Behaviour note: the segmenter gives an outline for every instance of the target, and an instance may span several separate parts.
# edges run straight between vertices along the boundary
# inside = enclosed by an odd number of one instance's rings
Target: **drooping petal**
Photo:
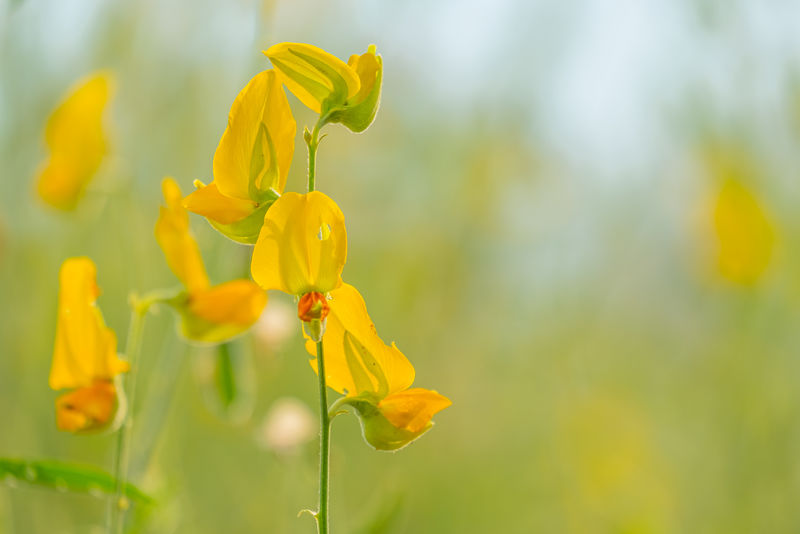
[[[111,77],[109,73],[99,71],[80,82],[54,111],[48,120],[45,131],[45,141],[50,155],[39,173],[37,185],[38,194],[46,203],[58,209],[67,210],[73,209],[82,195],[86,186],[94,176],[107,152],[107,143],[106,134],[103,128],[103,114],[110,96]]]
[[[190,231],[188,213],[183,206],[180,188],[172,178],[165,178],[162,182],[162,189],[165,200],[166,207],[160,207],[160,215],[155,227],[155,235],[170,268],[176,276],[185,286],[191,294],[208,288],[210,284],[197,243]]]
[[[368,393],[378,398],[407,389],[414,381],[415,372],[411,363],[394,344],[386,345],[377,334],[375,327],[368,314],[364,300],[357,290],[349,284],[342,284],[341,288],[331,291],[330,296],[326,330],[323,339],[327,385],[336,391],[352,396]],[[316,344],[307,339],[306,348],[311,355],[316,356]],[[317,370],[317,359],[311,359],[312,367]]]
[[[279,193],[283,191],[294,151],[296,124],[280,81],[274,70],[266,70],[253,77],[236,98],[231,108],[227,127],[216,150],[213,161],[214,183],[222,195],[236,199],[260,201],[261,194],[272,188]]]
[[[381,412],[395,427],[408,430],[413,433],[417,433],[430,426],[433,415],[451,405],[452,401],[435,391],[421,388],[414,388],[389,395],[378,403],[378,407]]]
[[[60,396],[56,400],[56,422],[59,430],[71,432],[83,432],[101,429],[110,423],[116,411],[117,401],[115,388],[111,380],[99,380],[88,386],[82,387]]]
[[[96,267],[90,259],[85,257],[67,259],[62,265],[59,276],[60,286],[55,347],[49,381],[50,387],[54,389],[72,388],[89,386],[97,380],[107,380],[129,369],[128,363],[120,359],[116,352],[116,337],[113,331],[107,327],[95,302],[100,293],[96,283]]]
[[[325,194],[316,191],[306,194],[286,193],[276,201],[267,212],[264,223],[253,253],[251,267],[253,278],[263,289],[277,289],[293,295],[301,295],[313,291],[326,293],[342,285],[341,275],[346,258],[347,240],[343,214],[337,205]]]
[[[315,46],[302,43],[278,43],[264,52],[280,75],[284,84],[304,104],[317,113],[323,112],[323,104],[330,108],[343,105],[347,99],[357,94],[360,88],[360,80],[355,70],[338,58]]]

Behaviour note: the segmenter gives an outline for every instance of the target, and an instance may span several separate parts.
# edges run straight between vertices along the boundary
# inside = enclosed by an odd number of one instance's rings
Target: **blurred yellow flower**
[[[382,341],[368,315],[364,300],[355,288],[347,283],[331,292],[330,309],[323,344],[327,385],[346,396],[346,403],[350,404],[359,412],[365,439],[378,450],[396,450],[410,443],[431,428],[433,415],[449,406],[451,401],[435,391],[411,387],[415,377],[414,367],[393,343],[390,347]],[[316,355],[316,344],[307,338],[306,347],[310,354]],[[311,359],[311,366],[317,371],[317,360]]]
[[[731,281],[743,285],[751,285],[757,282],[769,266],[775,242],[775,232],[766,212],[753,193],[737,180],[728,178],[722,185],[715,202],[713,214],[714,227],[718,242],[718,267],[721,275]]]
[[[74,209],[88,184],[96,173],[107,151],[107,141],[103,126],[103,114],[110,96],[112,81],[111,75],[106,72],[99,72],[91,75],[77,84],[50,116],[45,127],[45,140],[50,156],[43,164],[38,174],[37,191],[42,200],[53,207],[64,210]]]
[[[370,45],[367,52],[361,55],[352,55],[347,64],[338,58],[315,46],[302,43],[278,43],[264,52],[280,75],[284,84],[305,105],[323,117],[323,123],[341,123],[356,133],[363,131],[372,123],[379,105],[382,82],[382,57],[376,54],[376,45]]]
[[[101,313],[95,302],[100,293],[96,280],[96,267],[88,257],[68,258],[62,265],[59,276],[60,284],[55,346],[49,381],[50,387],[55,390],[68,389],[75,390],[59,397],[56,402],[57,425],[59,429],[72,432],[92,430],[106,426],[115,410],[116,392],[112,381],[117,374],[130,370],[128,363],[120,359],[116,352],[116,335],[105,324]]]
[[[188,213],[182,204],[182,194],[176,182],[170,178],[164,178],[162,188],[167,207],[162,207],[155,229],[156,238],[165,255],[168,265],[187,290],[168,302],[178,310],[182,318],[181,326],[184,336],[191,340],[208,343],[218,343],[229,339],[244,332],[257,320],[266,304],[266,294],[253,281],[242,279],[234,280],[211,287],[197,244],[190,230]]]
[[[236,98],[230,110],[228,124],[215,153],[213,161],[214,180],[208,185],[196,182],[198,189],[186,197],[184,204],[186,208],[207,218],[216,229],[233,240],[245,243],[255,243],[266,211],[284,189],[293,154],[296,125],[279,79],[274,70],[266,70],[253,77]]]
[[[347,240],[343,214],[333,200],[321,192],[315,191],[305,194],[289,192],[276,201],[268,211],[253,254],[251,266],[253,278],[264,289],[274,289],[298,296],[314,292],[324,294],[342,285],[341,275],[347,255]]]

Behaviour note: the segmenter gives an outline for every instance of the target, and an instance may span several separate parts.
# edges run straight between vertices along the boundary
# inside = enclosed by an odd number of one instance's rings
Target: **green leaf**
[[[93,495],[104,494],[112,495],[115,491],[116,480],[113,476],[99,468],[92,466],[61,462],[53,460],[33,460],[0,458],[0,480],[10,484],[18,482],[40,487]],[[154,505],[156,501],[129,482],[125,487],[124,491],[127,497],[140,504],[147,505]]]

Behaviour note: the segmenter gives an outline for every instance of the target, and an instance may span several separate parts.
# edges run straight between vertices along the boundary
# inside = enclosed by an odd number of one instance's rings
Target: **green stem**
[[[306,129],[304,137],[308,148],[308,192],[315,191],[316,173],[316,155],[320,140],[319,137],[319,133],[321,129],[325,124],[326,118],[321,116],[310,133]]]
[[[140,351],[145,317],[150,303],[138,301],[134,298],[131,303],[132,309],[126,346],[125,356],[130,365],[130,369],[125,379],[120,380],[123,385],[122,391],[128,391],[127,402],[127,410],[120,428],[117,433],[116,445],[113,468],[114,477],[116,481],[114,494],[108,505],[108,534],[121,534],[123,531],[125,511],[129,508],[129,502],[124,494],[130,450],[131,428],[133,424],[136,378],[138,369],[138,358]]]
[[[320,407],[320,459],[319,482],[319,506],[315,516],[317,522],[319,534],[328,534],[329,468],[330,444],[330,421],[328,413],[327,396],[327,391],[324,358],[323,344],[320,340],[317,344],[317,360],[319,383]]]

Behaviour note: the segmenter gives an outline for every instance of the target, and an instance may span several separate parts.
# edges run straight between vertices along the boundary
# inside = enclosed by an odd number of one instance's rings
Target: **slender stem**
[[[324,124],[324,117],[320,117],[310,134],[306,136],[305,140],[308,147],[308,192],[315,191],[316,171],[316,155],[319,144],[319,133],[321,128]]]
[[[319,534],[328,534],[329,468],[330,444],[330,422],[328,411],[323,344],[320,340],[317,344],[317,360],[319,383],[320,405],[320,440],[319,505],[318,510],[315,516],[317,522]]]
[[[131,428],[133,424],[133,415],[135,396],[136,379],[138,367],[138,357],[140,352],[144,322],[148,306],[134,300],[132,304],[132,309],[126,346],[125,356],[130,366],[126,379],[121,381],[127,386],[127,410],[122,424],[117,433],[117,437],[113,468],[113,472],[115,480],[115,492],[108,505],[108,534],[119,534],[123,532],[125,510],[129,507],[128,498],[124,495],[130,451]]]

